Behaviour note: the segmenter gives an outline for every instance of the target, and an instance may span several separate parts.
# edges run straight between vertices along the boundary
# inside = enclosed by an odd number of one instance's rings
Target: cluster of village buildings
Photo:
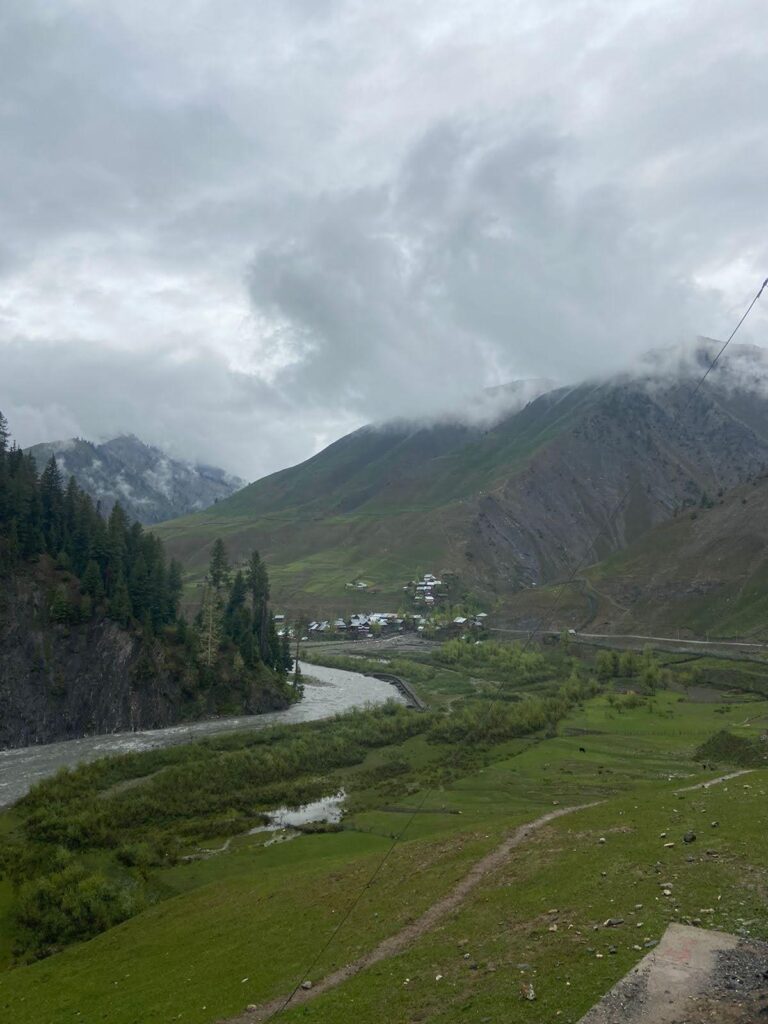
[[[436,631],[451,633],[470,632],[483,629],[486,625],[487,614],[483,612],[472,615],[458,615],[452,618],[437,614],[436,604],[448,602],[448,591],[442,580],[428,572],[418,580],[411,581],[403,587],[414,603],[414,611],[410,613],[380,612],[355,613],[345,617],[310,622],[306,629],[307,637],[333,636],[351,638],[367,638],[413,631],[420,633]],[[275,620],[279,634],[292,633],[283,615],[276,615]],[[360,586],[359,580],[347,585],[359,589],[367,589],[367,585]]]
[[[418,581],[412,581],[402,588],[407,592],[410,591],[415,602],[419,603],[423,603],[427,606],[433,606],[441,595],[440,591],[443,586],[443,581],[431,574],[426,574]]]

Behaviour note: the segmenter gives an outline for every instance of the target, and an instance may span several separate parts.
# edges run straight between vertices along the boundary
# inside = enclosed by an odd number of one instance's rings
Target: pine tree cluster
[[[191,629],[179,611],[183,573],[177,560],[167,561],[161,540],[130,520],[118,503],[107,518],[72,478],[64,485],[58,464],[53,456],[39,475],[34,458],[11,443],[7,422],[0,412],[0,577],[38,563],[43,556],[55,564],[59,583],[48,596],[48,613],[51,621],[72,625],[104,615],[130,629],[139,630],[145,640],[178,652],[172,660],[188,679],[190,694],[211,693],[217,686],[221,692],[213,703],[235,710],[260,704],[259,692],[270,690],[272,706],[294,698],[283,685],[292,663],[287,636],[278,637],[269,605],[269,578],[264,564],[255,550],[244,567],[232,571],[223,541],[214,542],[210,568],[203,587],[202,604]],[[156,665],[149,652],[147,666]]]
[[[278,636],[269,604],[270,591],[267,570],[257,551],[253,551],[244,566],[233,570],[223,541],[219,537],[214,541],[208,572],[204,583],[202,604],[195,621],[199,657],[205,665],[212,665],[223,640],[233,645],[244,666],[252,669],[260,662],[281,674],[289,672],[293,664],[287,631]]]
[[[64,484],[58,464],[53,456],[39,476],[34,458],[10,442],[7,422],[0,412],[0,571],[8,572],[48,554],[61,570],[67,570],[80,580],[80,594],[73,600],[72,591],[62,584],[53,595],[50,611],[52,619],[62,621],[86,619],[100,609],[125,627],[134,621],[142,624],[146,633],[151,635],[177,620],[182,585],[181,566],[174,559],[167,563],[161,540],[144,531],[140,523],[132,523],[117,503],[106,521],[97,506],[72,477]]]

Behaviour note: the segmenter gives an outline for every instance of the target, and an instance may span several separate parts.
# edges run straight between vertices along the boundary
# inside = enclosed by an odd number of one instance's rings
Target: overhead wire
[[[371,873],[302,974],[288,995],[266,1020],[267,1024],[286,1010],[301,988],[304,981],[308,979],[347,923],[367,892],[376,881],[395,850],[423,808],[434,788],[429,787],[424,794]],[[521,653],[525,653],[538,635],[550,631],[563,595],[579,573],[586,567],[590,554],[596,550],[596,546],[603,536],[611,527],[631,494],[631,482],[624,490],[600,528],[590,542],[579,560],[566,579],[558,585],[559,589],[549,613],[548,624],[545,630],[543,616],[529,632],[521,648]],[[768,283],[767,277],[726,340],[709,364],[686,401],[673,418],[673,424],[685,413],[760,298]],[[489,717],[506,683],[499,681],[488,709]]]

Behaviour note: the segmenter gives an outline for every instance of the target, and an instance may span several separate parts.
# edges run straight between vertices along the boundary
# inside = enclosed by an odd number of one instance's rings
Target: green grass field
[[[342,832],[307,836],[265,847],[263,835],[235,838],[227,852],[156,871],[155,885],[169,897],[105,933],[40,961],[0,973],[0,1016],[17,1024],[108,1021],[112,1024],[161,1024],[173,1020],[206,1024],[292,989],[407,822],[407,831],[337,937],[313,969],[313,980],[360,955],[411,920],[442,895],[513,827],[553,808],[601,800],[601,805],[555,821],[518,849],[501,871],[485,879],[458,911],[400,955],[379,964],[305,1006],[285,1012],[285,1020],[349,1021],[473,1021],[574,1020],[643,954],[645,941],[659,938],[667,921],[686,919],[768,937],[768,851],[764,842],[766,770],[706,790],[676,795],[678,787],[715,775],[692,760],[695,748],[725,724],[737,734],[753,737],[768,727],[768,703],[753,699],[743,707],[685,700],[679,693],[663,691],[639,707],[624,708],[599,695],[572,712],[552,738],[526,737],[483,749],[455,749],[415,736],[398,745],[372,750],[361,764],[332,773],[328,787],[345,786],[349,809]],[[535,1008],[518,997],[520,979],[532,980],[538,993]],[[605,930],[600,923],[609,917],[624,917],[622,926]],[[7,921],[0,946],[6,957],[10,939]],[[407,769],[387,777],[393,757]],[[697,831],[696,844],[681,843],[687,829]],[[672,897],[662,897],[659,882],[671,882]],[[0,885],[0,913],[8,911]],[[662,832],[676,844],[668,850]]]

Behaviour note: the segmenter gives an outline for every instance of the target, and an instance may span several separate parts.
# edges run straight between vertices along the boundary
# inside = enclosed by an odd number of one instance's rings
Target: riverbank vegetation
[[[65,770],[35,787],[14,809],[18,830],[1,857],[4,869],[14,888],[19,955],[45,956],[71,941],[87,938],[140,910],[161,896],[148,879],[149,869],[175,864],[192,842],[240,834],[264,822],[263,813],[278,804],[301,804],[341,785],[337,772],[363,763],[369,751],[399,745],[417,735],[438,751],[429,760],[445,764],[439,780],[452,777],[455,743],[483,750],[491,745],[539,733],[554,734],[558,722],[574,707],[596,691],[593,684],[569,682],[556,697],[528,697],[513,704],[480,699],[469,702],[451,715],[417,714],[393,702],[375,710],[351,712],[331,720],[227,736],[185,746],[108,759],[73,770]],[[394,796],[400,789],[394,760],[385,766],[381,780]],[[97,853],[98,871],[87,870]]]

